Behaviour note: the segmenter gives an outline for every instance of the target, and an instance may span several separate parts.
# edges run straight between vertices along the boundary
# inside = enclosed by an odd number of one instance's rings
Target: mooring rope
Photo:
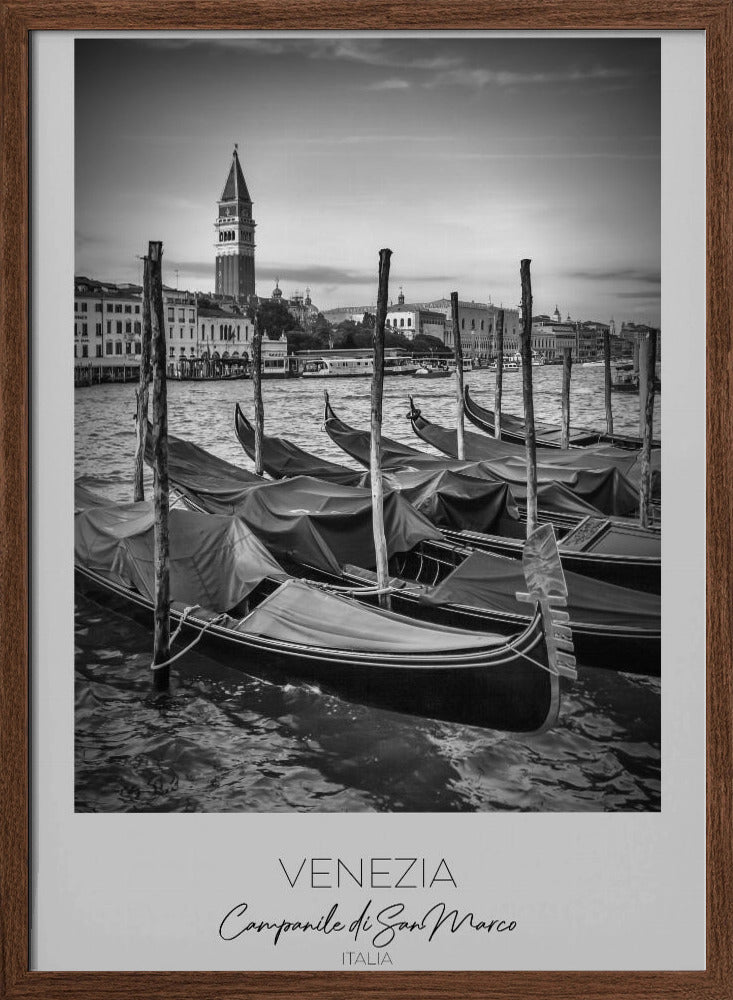
[[[206,631],[213,626],[220,623],[228,617],[226,613],[222,613],[209,621],[199,630],[198,634],[190,644],[180,651],[163,662],[151,664],[151,670],[157,670],[168,666],[189,652],[201,639]],[[170,639],[171,644],[177,638],[189,614],[199,608],[201,605],[193,605],[185,608],[182,614],[177,628]]]

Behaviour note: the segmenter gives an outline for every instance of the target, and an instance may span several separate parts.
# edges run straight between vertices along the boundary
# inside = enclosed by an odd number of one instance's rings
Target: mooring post
[[[607,434],[613,435],[612,390],[611,363],[610,330],[605,329],[603,335],[604,365],[605,401],[606,419],[606,424]]]
[[[562,394],[561,448],[568,449],[570,440],[570,394],[572,363],[572,349],[564,346],[563,351],[563,371]]]
[[[533,400],[531,331],[532,325],[532,296],[530,266],[531,259],[522,259],[520,267],[522,302],[522,316],[521,345],[525,435],[525,446],[527,477],[527,538],[531,535],[537,526],[537,489],[536,444]]]
[[[457,457],[460,461],[465,459],[464,405],[464,388],[463,355],[461,336],[459,321],[458,292],[452,292],[450,297],[453,331],[456,386],[456,418],[457,440]]]
[[[505,309],[500,309],[497,314],[496,337],[496,366],[494,412],[494,425],[495,423],[494,435],[496,439],[501,439],[501,422],[503,379],[504,339]]]
[[[152,240],[149,244],[150,308],[152,333],[151,346],[153,394],[152,399],[153,430],[152,435],[154,486],[154,565],[155,587],[153,671],[153,684],[156,691],[167,691],[169,687],[170,666],[155,666],[159,664],[166,664],[170,657],[170,581],[169,558],[169,495],[167,427],[166,350],[163,299],[162,292],[162,242]]]
[[[262,332],[258,317],[255,313],[252,347],[252,372],[254,407],[255,455],[255,471],[258,476],[263,476],[263,454],[264,412],[262,395],[261,358]]]
[[[639,401],[639,413],[638,417],[639,437],[643,439],[646,416],[646,408],[648,393],[648,367],[649,361],[648,338],[648,333],[643,333],[640,338],[635,344],[635,348],[637,355],[637,370]]]
[[[376,560],[377,582],[380,590],[379,603],[381,607],[389,609],[392,605],[387,590],[389,581],[387,548],[384,525],[383,498],[383,484],[381,468],[381,433],[384,369],[384,342],[388,297],[388,289],[391,249],[381,249],[379,253],[379,275],[376,318],[373,339],[373,373],[371,391],[370,479],[371,483],[373,532]]]
[[[647,528],[651,522],[652,477],[651,460],[655,388],[656,348],[656,330],[649,330],[640,346],[640,359],[644,357],[644,365],[640,367],[640,399],[641,397],[641,373],[645,368],[645,403],[644,407],[640,475],[640,493],[639,516],[641,526]]]
[[[151,375],[151,348],[152,336],[150,298],[150,258],[146,256],[143,260],[142,330],[139,382],[136,392],[137,404],[136,445],[134,475],[134,503],[145,500],[143,479],[145,450],[148,422],[149,386]]]

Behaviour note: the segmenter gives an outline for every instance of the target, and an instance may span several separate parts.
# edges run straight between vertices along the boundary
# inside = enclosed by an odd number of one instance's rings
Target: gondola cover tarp
[[[174,508],[169,513],[170,584],[172,600],[189,605],[199,605],[216,613],[234,609],[263,579],[285,580],[288,576],[241,520],[231,516],[206,514]],[[78,511],[75,516],[75,562],[127,587],[132,586],[147,599],[154,601],[154,513],[151,501],[119,506],[93,506]]]
[[[291,580],[260,604],[241,624],[242,632],[309,647],[369,652],[437,655],[441,652],[481,650],[493,646],[500,646],[507,641],[504,637],[463,631],[419,621],[411,621],[383,609],[362,607],[339,595],[319,590],[300,581]]]
[[[340,574],[340,567],[347,563],[372,568],[376,565],[373,538],[371,493],[369,489],[344,486],[304,476],[273,482],[265,481],[230,464],[187,442],[172,436],[169,440],[168,468],[171,482],[210,512],[233,514],[241,518],[274,555]],[[388,555],[409,551],[422,540],[440,540],[441,533],[396,491],[384,490],[384,523]]]
[[[426,603],[440,606],[454,604],[525,616],[528,614],[528,605],[515,600],[514,595],[527,589],[521,565],[516,561],[482,552],[474,552],[437,586],[426,592],[422,599]],[[660,626],[660,596],[632,590],[566,571],[565,579],[568,590],[568,606],[571,622],[626,628],[658,630]]]

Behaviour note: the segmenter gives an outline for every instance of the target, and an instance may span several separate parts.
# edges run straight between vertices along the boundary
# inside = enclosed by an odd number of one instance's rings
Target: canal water
[[[583,667],[564,702],[559,727],[541,736],[522,737],[415,718],[350,703],[303,683],[277,685],[221,666],[196,649],[175,664],[171,698],[159,699],[150,693],[149,670],[152,632],[78,594],[75,613],[76,809],[82,811],[545,811],[659,810],[660,806],[660,680]],[[130,501],[133,468],[135,388],[131,383],[85,387],[75,391],[76,474],[88,487],[112,499]],[[359,379],[304,379],[263,383],[267,433],[290,438],[309,451],[351,465],[323,431],[323,390],[327,385],[335,411],[354,426],[368,427],[370,381]],[[252,469],[232,430],[235,402],[252,414],[252,383],[238,382],[169,383],[169,430],[234,463]],[[385,383],[384,434],[416,445],[406,416],[410,392],[428,420],[451,426],[455,417],[454,381],[394,377]],[[603,427],[605,420],[602,366],[575,366],[572,384],[572,421],[577,425]],[[559,421],[561,367],[534,368],[536,419]],[[638,396],[614,395],[615,430],[637,433]],[[475,400],[492,408],[494,375],[484,370],[466,374]],[[521,373],[504,375],[504,410],[521,414]],[[661,432],[657,404],[655,434]]]

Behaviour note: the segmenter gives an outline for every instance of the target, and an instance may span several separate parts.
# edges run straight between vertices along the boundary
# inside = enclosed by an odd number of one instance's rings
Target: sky
[[[164,282],[193,290],[214,290],[214,218],[236,143],[254,208],[257,293],[269,296],[277,276],[285,297],[310,286],[313,302],[321,309],[375,302],[379,248],[393,249],[389,297],[395,301],[401,285],[408,303],[450,295],[515,307],[520,299],[519,260],[530,257],[535,314],[559,308],[564,318],[660,323],[660,45],[657,39],[418,37],[331,36],[200,39],[84,39],[76,41],[75,122],[76,273],[111,281],[140,281],[140,258],[152,238],[164,241]]]

